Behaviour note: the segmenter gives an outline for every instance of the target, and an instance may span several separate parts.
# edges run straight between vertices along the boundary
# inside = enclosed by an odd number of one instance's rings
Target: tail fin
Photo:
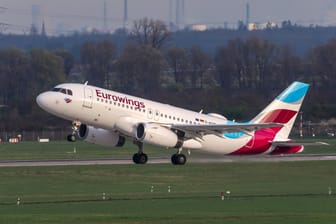
[[[309,85],[305,83],[299,82],[294,82],[277,97],[260,113],[253,119],[252,119],[251,123],[280,123],[284,125],[281,129],[277,134],[275,140],[283,140],[288,139],[288,137],[292,128],[299,111],[305,95],[306,95]]]

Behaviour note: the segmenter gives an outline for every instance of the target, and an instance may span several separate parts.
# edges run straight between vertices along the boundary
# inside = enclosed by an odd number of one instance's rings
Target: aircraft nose
[[[47,108],[48,104],[48,98],[46,93],[42,93],[40,94],[36,97],[36,101],[39,106],[44,109]]]

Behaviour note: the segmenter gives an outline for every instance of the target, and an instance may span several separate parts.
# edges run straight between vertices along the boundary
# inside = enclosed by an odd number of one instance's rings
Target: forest
[[[36,104],[35,99],[40,92],[47,90],[60,83],[67,82],[84,82],[106,88],[198,111],[203,110],[208,113],[213,112],[220,113],[232,120],[242,121],[250,119],[292,82],[296,80],[309,83],[311,87],[302,108],[306,120],[317,122],[336,118],[336,63],[336,38],[320,39],[309,47],[299,50],[289,42],[276,40],[266,37],[271,34],[276,37],[276,32],[285,33],[297,41],[299,37],[307,37],[301,41],[306,45],[305,41],[317,34],[301,28],[285,29],[259,31],[253,35],[237,35],[231,39],[222,34],[229,32],[243,33],[248,31],[209,31],[209,40],[204,33],[201,42],[213,44],[210,48],[194,40],[191,31],[171,33],[162,21],[145,18],[134,22],[132,29],[128,31],[120,31],[110,35],[96,34],[91,36],[78,34],[68,37],[26,36],[0,35],[0,39],[8,41],[12,36],[11,43],[1,42],[0,55],[0,129],[13,131],[22,130],[54,130],[63,128],[71,123],[54,117],[41,110]],[[226,39],[222,42],[211,43],[212,32],[217,32],[216,37]],[[187,38],[180,41],[176,41],[183,35]],[[296,37],[291,32],[301,34]],[[195,38],[201,36],[195,33]]]

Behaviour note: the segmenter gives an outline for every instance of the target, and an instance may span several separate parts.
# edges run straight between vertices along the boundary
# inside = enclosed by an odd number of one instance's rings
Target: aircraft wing
[[[224,133],[231,133],[242,132],[246,134],[249,134],[254,131],[265,128],[276,127],[280,127],[284,125],[277,123],[261,123],[259,124],[217,124],[211,125],[213,124],[205,125],[194,125],[174,124],[170,125],[170,128],[174,130],[178,130],[183,132],[187,135],[185,136],[194,137],[202,137],[203,135],[210,134],[214,134],[222,138]]]

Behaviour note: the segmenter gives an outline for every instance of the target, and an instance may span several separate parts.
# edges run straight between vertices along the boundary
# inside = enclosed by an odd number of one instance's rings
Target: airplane
[[[170,159],[173,165],[182,165],[186,163],[186,156],[182,153],[182,149],[193,150],[202,150],[206,152],[224,155],[249,155],[268,154],[273,155],[299,153],[303,151],[305,145],[316,144],[320,143],[306,143],[293,141],[288,138],[304,98],[310,85],[296,80],[255,117],[250,121],[242,123],[231,121],[219,114],[213,113],[206,114],[185,109],[109,90],[89,85],[87,82],[83,84],[73,83],[66,83],[58,85],[49,91],[39,94],[36,99],[37,104],[46,111],[58,117],[72,121],[73,132],[66,138],[70,141],[82,140],[92,143],[112,147],[120,147],[124,145],[126,139],[130,139],[138,146],[138,151],[133,156],[133,163],[138,164],[144,164],[149,160],[143,149],[143,143],[150,144],[177,150]]]

